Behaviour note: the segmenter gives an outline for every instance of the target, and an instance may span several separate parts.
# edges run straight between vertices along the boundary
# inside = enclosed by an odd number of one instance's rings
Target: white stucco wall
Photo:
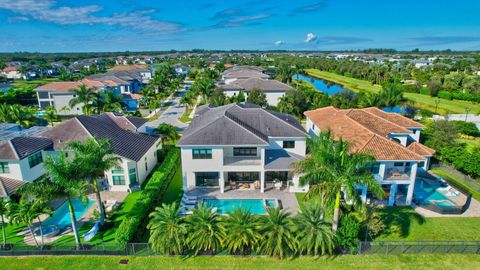
[[[2,162],[8,162],[9,170],[11,172],[4,174],[0,172],[0,176],[8,178],[20,180],[30,182],[37,179],[42,176],[45,172],[43,165],[43,162],[31,168],[29,167],[28,157],[21,160],[0,160]],[[43,150],[42,150],[42,157],[44,161],[47,155]]]
[[[83,114],[82,111],[83,104],[81,103],[76,105],[72,108],[68,110],[65,111],[61,110],[65,107],[66,107],[70,108],[69,103],[74,97],[74,94],[68,94],[54,93],[56,94],[51,93],[51,95],[53,99],[54,104],[58,114],[63,115],[78,115]]]
[[[306,138],[290,138],[285,137],[281,138],[269,138],[270,147],[269,145],[266,149],[282,149],[290,153],[296,154],[304,157],[306,153]],[[295,147],[293,148],[283,148],[283,141],[295,141]]]

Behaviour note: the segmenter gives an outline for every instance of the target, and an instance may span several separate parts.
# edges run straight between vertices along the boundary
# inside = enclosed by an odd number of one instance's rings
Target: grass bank
[[[339,84],[346,88],[355,92],[371,92],[375,93],[379,92],[382,88],[380,85],[376,85],[364,80],[357,79],[315,69],[306,69],[307,74],[310,76],[329,81]],[[471,108],[471,114],[480,112],[480,104],[473,103],[468,101],[443,99],[439,98],[439,102],[437,112],[441,114],[455,113],[460,114],[465,113],[467,108]],[[416,106],[433,111],[435,110],[435,102],[436,98],[426,95],[415,93],[404,92],[404,97],[414,102]]]
[[[0,260],[0,269],[18,270],[41,269],[58,270],[105,269],[133,269],[137,270],[148,269],[187,269],[191,270],[202,269],[231,269],[240,270],[245,269],[249,270],[254,269],[290,269],[295,270],[300,269],[304,270],[311,269],[377,269],[381,270],[390,269],[417,269],[480,269],[480,256],[473,255],[435,254],[429,255],[415,254],[413,255],[367,255],[312,258],[308,257],[281,260],[273,258],[261,257],[224,257],[220,256],[212,257],[194,257],[190,258],[174,257],[136,257],[102,256],[64,256],[60,257],[48,256],[40,257],[36,256],[26,257],[5,257]],[[119,264],[120,259],[127,259],[129,264]]]

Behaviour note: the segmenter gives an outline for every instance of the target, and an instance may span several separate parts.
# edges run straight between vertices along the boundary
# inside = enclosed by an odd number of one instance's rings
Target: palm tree
[[[162,144],[164,144],[167,142],[169,142],[174,143],[179,137],[179,136],[176,130],[176,127],[172,125],[166,123],[161,123],[157,128],[156,127],[154,131],[159,133],[162,137]]]
[[[193,87],[195,92],[196,91],[201,95],[202,95],[203,100],[207,100],[215,88],[215,85],[212,79],[208,78],[202,78],[199,80],[195,81],[194,85],[192,85],[192,89]]]
[[[55,107],[51,106],[47,106],[45,109],[45,111],[44,118],[50,123],[52,127],[54,126],[54,122],[58,120],[58,116]]]
[[[261,222],[260,233],[264,236],[258,248],[261,253],[270,256],[276,256],[280,258],[287,256],[290,252],[294,252],[296,249],[296,239],[294,233],[294,225],[289,213],[278,208],[267,208],[268,215],[261,217],[260,222]]]
[[[185,240],[187,233],[187,228],[183,218],[178,218],[180,210],[177,203],[167,205],[163,203],[161,207],[156,207],[154,212],[149,213],[150,221],[146,228],[150,230],[150,235],[149,242],[154,250],[162,254],[173,255],[181,254],[184,252],[185,244]]]
[[[244,256],[250,251],[254,249],[262,237],[259,231],[259,222],[257,218],[248,211],[244,211],[240,208],[235,208],[233,212],[229,213],[225,220],[223,224],[225,235],[223,245],[227,248],[230,253],[235,254],[241,251]]]
[[[5,248],[6,240],[6,236],[5,225],[4,216],[8,214],[7,201],[4,199],[0,199],[0,220],[2,228],[2,238],[3,248]]]
[[[11,122],[16,123],[22,126],[23,127],[29,127],[35,124],[35,112],[36,110],[32,107],[27,107],[16,104],[12,104],[14,105],[3,105],[1,109],[0,110],[2,112],[7,109],[6,115],[2,117],[5,118],[6,122]]]
[[[180,104],[185,106],[188,111],[194,104],[196,100],[194,99],[196,98],[191,95],[193,94],[188,94],[191,92],[188,92],[182,96],[179,102]]]
[[[96,93],[94,88],[88,88],[86,85],[82,84],[74,91],[76,97],[70,100],[69,105],[72,108],[77,105],[79,104],[83,104],[82,108],[82,112],[87,115],[91,114],[91,105],[98,97]]]
[[[8,206],[9,217],[11,222],[14,224],[25,224],[28,228],[37,247],[40,246],[35,236],[33,229],[33,223],[36,218],[40,221],[39,216],[45,214],[50,213],[50,208],[41,200],[29,200],[21,199],[20,203],[10,202]],[[43,235],[41,223],[39,223],[39,229],[41,233],[42,239],[42,247],[43,245]]]
[[[84,172],[83,163],[75,157],[74,159],[66,159],[65,155],[62,151],[58,156],[48,156],[44,163],[44,168],[46,169],[48,176],[34,182],[29,185],[30,192],[34,193],[37,197],[49,199],[66,197],[70,214],[71,222],[77,248],[81,245],[77,225],[77,220],[72,200],[79,197],[85,201],[88,188],[88,185],[85,180],[86,176]]]
[[[186,241],[188,246],[193,250],[196,255],[201,252],[208,252],[213,255],[219,250],[221,249],[221,243],[224,235],[220,221],[216,212],[213,208],[204,206],[203,205],[193,210],[193,214],[186,218],[188,232]]]
[[[81,163],[82,169],[84,173],[87,177],[92,188],[96,195],[96,199],[99,210],[99,222],[102,227],[105,223],[105,211],[98,184],[98,180],[100,177],[104,177],[105,172],[117,166],[122,161],[119,157],[115,155],[111,146],[109,140],[100,139],[98,140],[91,138],[84,143],[77,141],[69,142],[67,146],[74,150],[77,161]]]
[[[120,95],[116,95],[114,92],[110,91],[104,91],[99,94],[99,98],[102,102],[102,111],[105,112],[121,112],[123,106],[121,102],[122,97]]]
[[[399,86],[395,84],[389,84],[385,86],[385,87],[379,94],[381,101],[382,102],[384,106],[392,108],[404,101],[403,92],[403,91],[400,86]]]
[[[343,191],[347,197],[352,199],[355,204],[359,204],[360,200],[356,190],[357,184],[362,184],[374,193],[377,197],[382,197],[384,193],[380,185],[367,168],[375,162],[374,157],[368,153],[352,153],[349,143],[345,142],[341,139],[337,141],[333,140],[330,132],[322,132],[319,136],[315,136],[313,139],[308,141],[310,152],[309,156],[305,159],[294,164],[296,173],[301,174],[300,182],[302,185],[309,184],[311,187],[306,196],[307,199],[313,197],[321,197],[323,204],[327,207],[333,207],[334,211],[333,223],[332,228],[335,233],[338,228],[340,209],[341,192]]]
[[[299,214],[295,218],[296,232],[298,243],[298,248],[300,252],[309,255],[317,256],[325,254],[330,254],[333,252],[335,245],[335,236],[331,228],[331,224],[324,221],[324,212],[317,200],[303,205]]]
[[[281,82],[282,81],[284,83],[290,83],[292,80],[292,78],[295,74],[297,72],[295,68],[293,68],[289,65],[285,64],[281,65],[280,65],[277,72],[277,76]]]

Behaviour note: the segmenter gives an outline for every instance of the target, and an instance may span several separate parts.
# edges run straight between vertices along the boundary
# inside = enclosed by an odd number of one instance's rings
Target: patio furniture
[[[236,182],[231,180],[229,182],[229,187],[232,189],[236,189]]]
[[[280,190],[281,189],[283,185],[281,181],[277,182],[276,183],[275,181],[274,186],[276,190]]]

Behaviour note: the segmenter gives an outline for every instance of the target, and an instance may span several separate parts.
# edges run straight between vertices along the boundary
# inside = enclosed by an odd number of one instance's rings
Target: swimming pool
[[[245,211],[249,211],[252,214],[263,215],[267,213],[266,208],[269,207],[279,207],[278,200],[274,199],[204,199],[202,203],[205,203],[207,207],[212,207],[217,208],[217,213],[222,214],[220,215],[225,215],[231,212],[236,208],[241,209]]]
[[[59,227],[59,228],[63,228],[71,225],[71,221],[70,214],[67,202],[64,202],[56,211],[42,223],[46,227],[50,225],[55,225]],[[94,201],[89,199],[85,205],[81,199],[73,199],[72,202],[75,214],[77,220],[93,205]]]
[[[448,208],[457,205],[437,189],[443,186],[439,183],[434,183],[433,180],[428,180],[421,178],[417,178],[415,182],[414,196],[420,203],[420,205],[425,205],[434,204],[442,208]]]

